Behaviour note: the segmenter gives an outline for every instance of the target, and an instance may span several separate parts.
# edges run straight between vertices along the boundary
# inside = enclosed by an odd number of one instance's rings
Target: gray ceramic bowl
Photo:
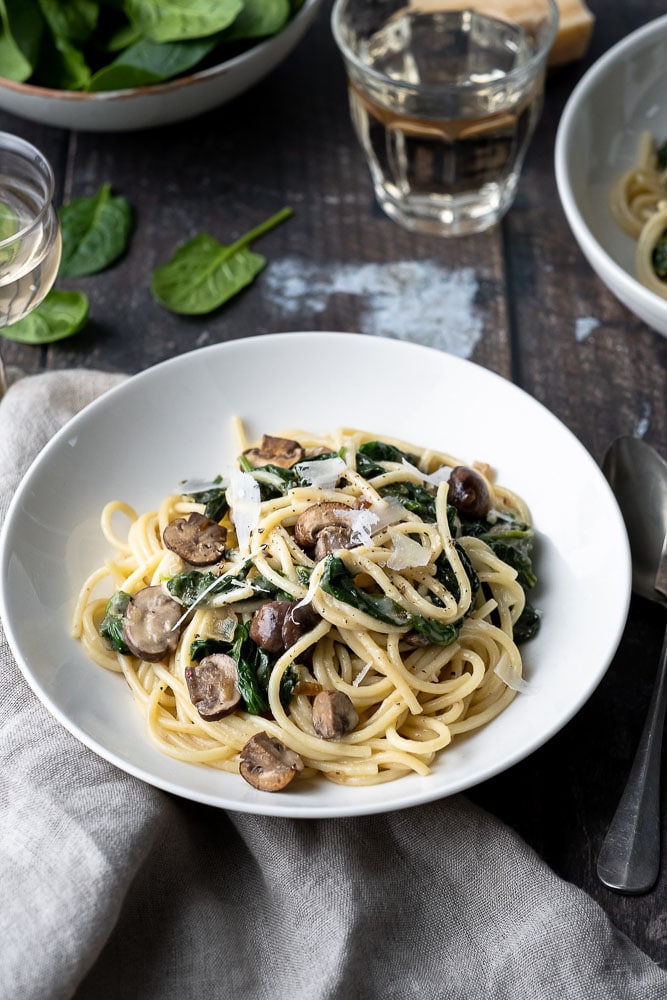
[[[196,73],[164,83],[127,90],[87,93],[48,89],[27,84],[20,84],[0,77],[0,109],[30,120],[57,127],[85,131],[121,131],[136,130],[178,122],[195,116],[227,102],[256,84],[286,58],[301,39],[313,20],[322,0],[306,0],[299,12],[279,33],[256,45],[237,57]]]
[[[667,16],[662,16],[639,29],[614,46],[587,71],[573,92],[566,106],[558,129],[555,158],[556,179],[563,208],[574,236],[593,269],[614,295],[637,316],[660,333],[667,335],[667,300],[640,283],[635,276],[635,242],[618,227],[609,208],[609,195],[612,185],[635,161],[640,135],[645,130],[651,131],[660,143],[667,137]]]

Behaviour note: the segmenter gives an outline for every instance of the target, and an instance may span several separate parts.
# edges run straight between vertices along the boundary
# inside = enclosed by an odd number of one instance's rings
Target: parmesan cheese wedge
[[[558,32],[548,59],[548,66],[562,65],[582,58],[588,49],[596,18],[583,0],[556,0],[559,11],[559,23]],[[465,8],[474,10],[478,4],[472,0],[409,0],[409,7],[430,11],[458,10]],[[511,17],[519,24],[530,24],[535,10],[532,0],[514,0],[506,9],[507,18]]]

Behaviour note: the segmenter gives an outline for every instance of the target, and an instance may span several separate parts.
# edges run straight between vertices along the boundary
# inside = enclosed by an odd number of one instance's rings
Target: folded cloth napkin
[[[667,974],[613,927],[600,907],[581,891],[558,878],[510,829],[460,796],[388,815],[324,821],[292,820],[228,813],[167,795],[119,771],[85,748],[50,716],[23,681],[2,633],[0,639],[0,997],[4,1000],[161,1000],[226,997],[244,1000],[427,1000],[446,997],[450,1000],[650,1000],[667,997]],[[119,380],[119,376],[72,370],[25,378],[14,384],[0,404],[0,517],[29,462],[68,417]]]

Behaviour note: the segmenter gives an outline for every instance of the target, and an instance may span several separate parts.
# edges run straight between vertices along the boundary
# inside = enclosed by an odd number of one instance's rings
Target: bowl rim
[[[643,285],[632,275],[617,263],[593,234],[584,219],[572,189],[567,162],[572,140],[573,128],[583,102],[621,57],[628,56],[641,49],[647,41],[654,40],[662,34],[667,44],[667,13],[647,23],[619,41],[590,66],[573,90],[566,104],[557,129],[555,148],[555,173],[557,188],[567,220],[577,240],[595,268],[609,274],[611,280],[618,284],[620,290],[619,295],[640,303],[642,307],[650,313],[655,313],[661,303],[667,312],[667,300]]]
[[[0,88],[26,96],[45,99],[58,99],[69,103],[120,100],[124,100],[141,95],[152,94],[159,95],[183,88],[191,84],[231,72],[239,66],[252,61],[288,32],[316,7],[320,5],[323,0],[305,0],[297,11],[285,24],[279,32],[265,38],[238,55],[205,69],[158,83],[138,87],[103,91],[73,91],[43,87],[26,82],[18,82],[0,75]]]

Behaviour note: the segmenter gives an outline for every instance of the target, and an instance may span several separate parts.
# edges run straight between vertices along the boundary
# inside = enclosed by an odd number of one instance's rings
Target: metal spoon
[[[597,869],[600,880],[611,889],[628,894],[639,894],[649,891],[657,880],[660,864],[660,761],[667,695],[667,636],[666,632],[648,714],[626,786],[600,852]],[[621,437],[612,442],[601,467],[618,501],[628,532],[632,558],[632,584],[634,593],[667,607],[667,462],[650,446],[637,438]]]

